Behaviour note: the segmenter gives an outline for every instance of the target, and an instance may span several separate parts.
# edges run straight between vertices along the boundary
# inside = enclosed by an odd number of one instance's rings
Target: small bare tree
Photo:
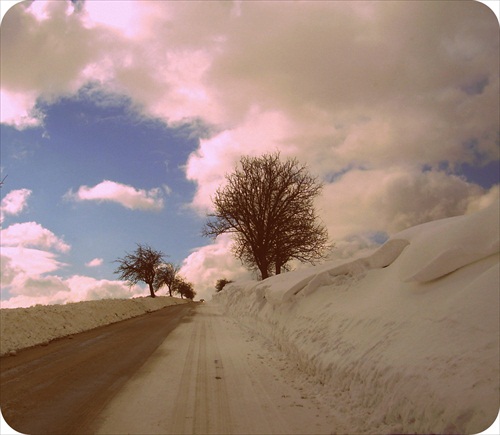
[[[174,290],[174,286],[177,275],[181,267],[172,263],[164,263],[158,267],[153,286],[154,286],[155,292],[165,285],[167,286],[170,295],[172,298],[172,293]]]
[[[155,277],[160,265],[164,263],[164,255],[161,251],[157,251],[146,245],[137,244],[137,248],[133,254],[127,253],[124,258],[120,258],[114,261],[120,265],[114,272],[120,275],[120,279],[128,281],[130,285],[136,284],[140,281],[144,282],[149,285],[150,294],[152,298],[156,297],[154,287]]]
[[[306,167],[300,165],[295,158],[281,162],[279,152],[255,158],[243,157],[234,172],[226,176],[226,185],[217,190],[213,199],[215,212],[209,215],[202,234],[215,238],[224,233],[234,233],[233,249],[236,256],[249,267],[260,271],[262,279],[267,278],[274,270],[277,275],[291,259],[310,262],[323,258],[329,246],[327,230],[316,215],[313,203],[322,188],[322,184],[309,174]]]

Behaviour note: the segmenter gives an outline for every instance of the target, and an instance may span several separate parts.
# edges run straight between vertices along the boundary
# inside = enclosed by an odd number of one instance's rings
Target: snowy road
[[[100,415],[96,424],[96,433],[163,434],[244,434],[316,434],[332,432],[330,412],[322,407],[318,399],[295,384],[290,377],[291,370],[287,369],[287,362],[250,332],[242,329],[230,319],[218,313],[216,307],[207,304],[198,306],[195,314],[173,331],[156,351],[112,400]]]

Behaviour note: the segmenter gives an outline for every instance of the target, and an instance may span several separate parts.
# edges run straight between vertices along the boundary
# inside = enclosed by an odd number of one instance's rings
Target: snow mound
[[[409,241],[404,239],[392,239],[387,242],[372,255],[331,267],[313,276],[301,281],[284,294],[284,301],[295,295],[302,291],[302,295],[308,295],[320,287],[328,285],[332,285],[340,279],[338,277],[359,275],[371,269],[382,268],[389,266],[401,253],[405,247],[409,244]]]
[[[98,327],[134,317],[163,308],[167,306],[186,302],[186,300],[168,297],[149,298],[145,297],[130,299],[110,299],[94,301],[86,301],[61,305],[39,305],[27,308],[0,309],[0,356],[7,354],[12,351],[46,343],[54,339],[89,330]]]
[[[224,311],[271,340],[299,367],[315,379],[337,415],[337,433],[478,433],[488,428],[498,415],[500,399],[500,311],[499,300],[500,272],[498,247],[499,208],[498,203],[478,213],[427,223],[398,233],[370,256],[342,262],[333,262],[276,276],[261,282],[247,281],[230,284],[212,298]]]
[[[412,248],[401,267],[401,278],[406,281],[428,282],[439,278],[464,266],[499,252],[500,247],[499,202],[471,216],[460,216],[424,224],[401,232],[398,236],[411,242]],[[450,245],[450,240],[454,241]]]

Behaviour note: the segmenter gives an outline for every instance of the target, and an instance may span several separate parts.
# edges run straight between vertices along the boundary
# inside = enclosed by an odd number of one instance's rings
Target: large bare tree
[[[289,261],[295,259],[305,262],[312,262],[324,257],[328,246],[328,234],[324,225],[319,221],[314,208],[314,199],[321,192],[322,186],[296,159],[281,160],[278,152],[257,157],[243,157],[234,172],[226,176],[226,183],[218,189],[212,199],[215,211],[209,215],[203,231],[204,235],[215,238],[224,233],[234,233],[233,253],[246,265],[259,271],[263,280],[274,271],[277,275]]]
[[[120,279],[126,280],[132,285],[137,284],[140,280],[149,285],[150,294],[152,298],[156,297],[155,292],[154,285],[156,274],[159,268],[164,262],[164,255],[161,251],[157,251],[146,245],[137,244],[137,249],[132,253],[128,253],[122,258],[120,258],[114,261],[120,264],[114,272],[120,275]]]

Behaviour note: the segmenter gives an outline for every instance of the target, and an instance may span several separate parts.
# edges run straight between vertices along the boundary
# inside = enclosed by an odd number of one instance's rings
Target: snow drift
[[[475,214],[456,217],[423,224],[396,234],[370,256],[342,262],[334,262],[276,276],[260,282],[249,281],[230,284],[212,299],[227,313],[273,340],[302,369],[323,385],[322,392],[338,414],[339,426],[333,429],[339,433],[477,433],[485,430],[494,422],[499,410],[499,339],[499,202]]]
[[[56,338],[63,337],[134,317],[172,305],[186,302],[186,300],[168,297],[159,297],[153,298],[146,297],[130,299],[112,299],[80,302],[63,305],[39,305],[27,308],[0,309],[0,356],[10,352],[48,342]]]

